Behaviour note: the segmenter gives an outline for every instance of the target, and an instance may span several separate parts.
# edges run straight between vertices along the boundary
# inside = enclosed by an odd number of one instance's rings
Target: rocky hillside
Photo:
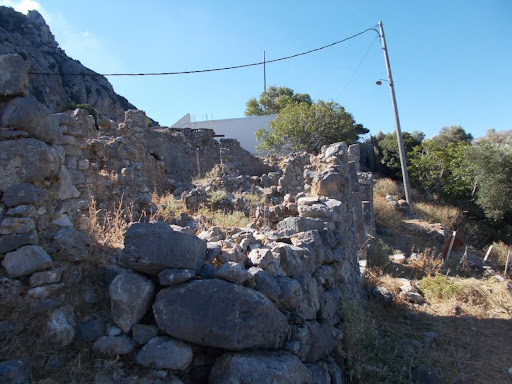
[[[0,7],[0,54],[18,53],[30,64],[30,72],[59,73],[74,73],[95,74],[95,72],[83,66],[80,62],[69,57],[59,46],[42,16],[36,11],[31,11],[26,15],[19,13],[8,7]],[[136,108],[124,98],[116,93],[106,78],[102,76],[69,76],[29,75],[29,92],[52,111],[57,112],[67,103],[80,104],[85,103],[94,106],[99,113],[117,121],[124,116],[124,111]]]

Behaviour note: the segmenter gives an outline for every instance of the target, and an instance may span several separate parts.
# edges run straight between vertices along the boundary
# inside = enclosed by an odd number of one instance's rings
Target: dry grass
[[[206,229],[211,226],[218,226],[222,228],[234,227],[238,227],[242,228],[251,223],[251,219],[242,212],[238,211],[228,212],[224,212],[220,210],[212,210],[205,207],[201,207],[198,213],[208,219],[208,223],[203,223],[201,230]]]
[[[103,247],[116,248],[121,248],[124,240],[124,235],[132,220],[133,204],[124,204],[122,198],[119,204],[114,204],[112,213],[104,210],[97,209],[95,199],[91,198],[89,202],[89,234],[93,239],[96,242]]]
[[[510,259],[508,264],[508,268],[507,275],[512,277],[512,246],[506,244],[500,241],[501,242],[495,242],[492,244],[493,248],[490,256],[491,260],[495,261],[500,271],[504,272],[506,264],[508,251],[511,253]]]
[[[375,180],[374,188],[374,195],[377,195],[381,197],[386,197],[387,195],[391,195],[397,199],[401,198],[403,195],[401,188],[396,181],[389,178],[383,178]]]
[[[153,203],[157,206],[157,212],[151,215],[151,220],[159,220],[163,221],[168,222],[173,218],[178,217],[182,213],[186,213],[187,210],[183,201],[175,198],[172,193],[168,192],[160,196],[156,191],[152,193],[152,199]]]
[[[216,164],[211,170],[200,176],[194,177],[191,182],[195,185],[203,185],[209,182],[213,182],[217,180],[220,176],[222,172],[222,169],[220,164]]]
[[[384,196],[374,194],[374,217],[377,225],[381,226],[386,228],[397,229],[401,226],[402,222],[402,214],[388,203]]]
[[[461,211],[457,208],[449,205],[442,205],[427,203],[417,202],[419,203],[413,203],[413,211],[420,217],[424,220],[430,223],[441,223],[445,229],[449,230],[453,230],[456,226],[462,219],[462,215]]]
[[[386,369],[378,370],[370,367],[371,375],[363,378],[360,382],[371,383],[411,383],[410,373],[413,366],[423,363],[432,369],[438,376],[442,382],[477,383],[505,383],[511,381],[506,371],[510,365],[510,356],[512,356],[512,345],[506,341],[512,337],[512,294],[507,287],[507,282],[501,282],[496,279],[455,278],[442,275],[427,276],[417,282],[425,299],[425,303],[421,305],[409,303],[399,296],[399,283],[391,275],[371,270],[367,276],[367,283],[370,288],[376,285],[387,288],[396,294],[391,303],[384,304],[373,300],[369,301],[369,314],[375,323],[378,332],[368,350],[355,349],[363,361],[360,369],[368,369],[366,361],[372,361],[371,365]],[[408,339],[419,341],[422,345],[420,353],[403,356],[400,352],[401,345],[399,340]],[[425,332],[433,332],[437,335],[433,343],[424,343]]]

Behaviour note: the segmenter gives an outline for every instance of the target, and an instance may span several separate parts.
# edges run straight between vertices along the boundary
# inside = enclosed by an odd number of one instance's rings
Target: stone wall
[[[335,347],[342,342],[340,301],[361,299],[361,283],[358,260],[364,231],[361,203],[369,188],[361,188],[355,162],[349,160],[350,151],[343,142],[324,147],[318,157],[303,153],[289,155],[279,166],[265,164],[244,152],[234,140],[215,141],[211,130],[172,130],[162,127],[147,127],[143,111],[126,111],[123,124],[100,118],[98,131],[92,118],[84,109],[54,115],[27,93],[25,64],[19,56],[0,57],[0,256],[0,298],[4,305],[29,305],[31,316],[38,316],[41,339],[57,359],[62,349],[78,342],[88,342],[103,372],[93,379],[99,382],[138,382],[136,377],[106,371],[120,355],[159,378],[149,382],[194,383],[321,383],[342,382],[343,358]],[[210,228],[197,234],[192,218],[181,226],[160,222],[131,224],[124,237],[124,247],[103,269],[106,281],[97,286],[82,271],[87,262],[98,276],[99,266],[90,261],[92,240],[88,234],[91,203],[107,211],[114,203],[131,202],[135,219],[152,208],[151,191],[163,192],[184,185],[200,169],[201,173],[222,161],[220,185],[264,194],[268,203],[257,207],[254,223],[244,228]],[[26,332],[15,323],[0,317],[0,338],[20,338]],[[20,372],[28,372],[26,364],[16,356],[0,356],[0,376],[21,364]],[[108,287],[109,316],[94,313],[94,304],[101,299],[103,283]],[[204,191],[193,191],[191,195],[204,196]]]

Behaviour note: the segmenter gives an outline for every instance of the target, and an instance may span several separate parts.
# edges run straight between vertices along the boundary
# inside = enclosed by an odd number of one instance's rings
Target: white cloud
[[[36,10],[40,12],[41,12],[42,8],[42,7],[37,1],[33,0],[0,0],[0,5],[5,6],[11,7],[17,11],[26,14],[31,10]]]

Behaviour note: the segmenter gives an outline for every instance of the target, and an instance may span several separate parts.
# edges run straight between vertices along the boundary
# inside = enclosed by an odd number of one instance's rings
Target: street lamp
[[[412,203],[411,194],[409,184],[409,179],[405,154],[401,131],[399,118],[393,82],[385,38],[382,23],[383,22],[379,21],[380,34],[387,72],[389,80],[381,79],[376,82],[377,85],[382,85],[382,81],[388,82],[390,88],[391,98],[394,113],[397,136],[403,181],[406,200],[410,207]]]

